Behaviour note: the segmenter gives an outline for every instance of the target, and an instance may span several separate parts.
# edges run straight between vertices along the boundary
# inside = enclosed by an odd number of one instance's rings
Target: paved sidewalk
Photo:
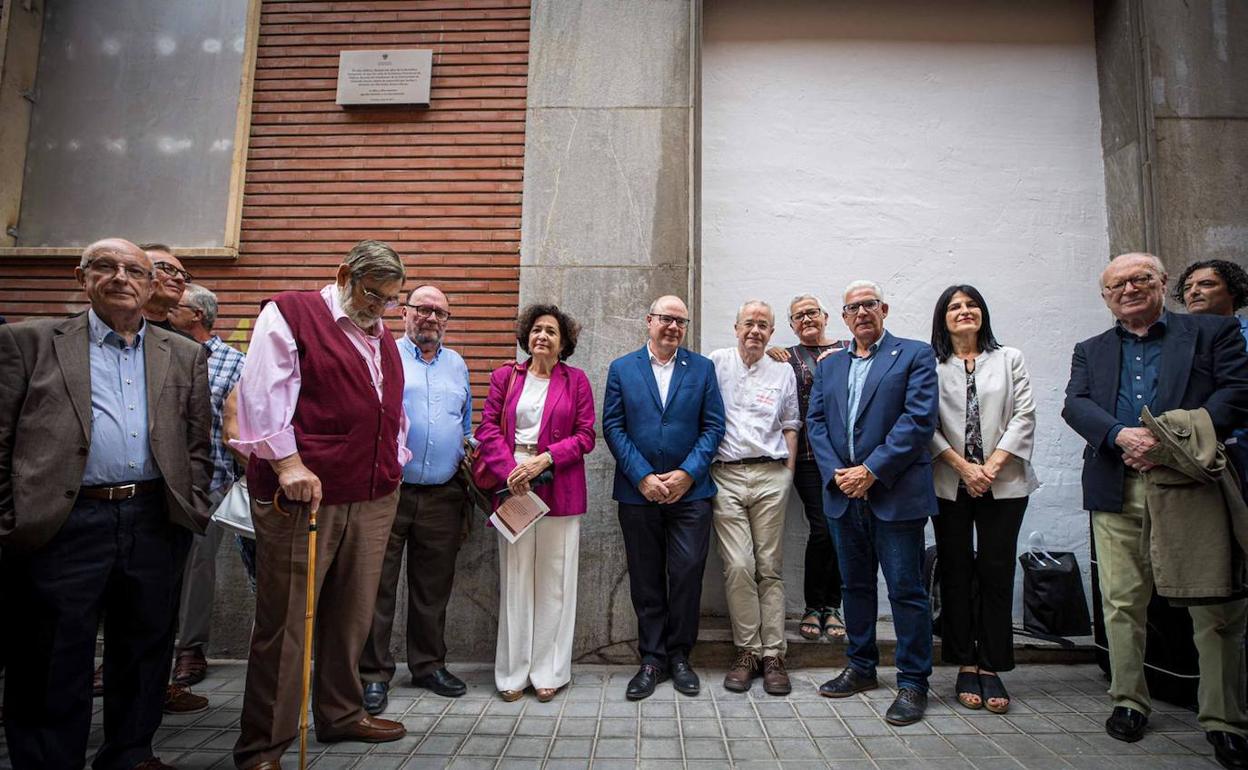
[[[1194,714],[1158,703],[1145,739],[1130,745],[1108,738],[1101,725],[1109,712],[1102,673],[1091,665],[1025,665],[1005,677],[1013,698],[1010,714],[1004,717],[960,708],[952,694],[953,668],[937,669],[927,719],[917,725],[895,729],[880,717],[893,698],[894,669],[881,670],[881,689],[839,701],[818,697],[815,687],[838,672],[820,668],[793,672],[794,694],[784,699],[765,695],[758,681],[747,695],[729,693],[720,686],[723,670],[702,670],[703,692],[694,699],[679,695],[665,682],[650,699],[632,704],[622,694],[633,669],[617,666],[577,666],[573,684],[548,704],[538,703],[531,693],[516,703],[504,703],[495,696],[489,665],[452,666],[471,686],[461,699],[444,699],[397,680],[385,717],[403,720],[410,735],[390,744],[310,744],[311,767],[380,770],[388,768],[728,768],[990,768],[994,770],[1016,768],[1217,768]],[[233,767],[229,752],[237,736],[244,667],[242,663],[213,663],[208,680],[193,689],[211,699],[209,712],[166,719],[157,737],[157,754],[184,770]],[[295,768],[297,757],[293,752],[283,759],[283,767]],[[98,742],[98,702],[93,743]],[[8,764],[0,743],[0,767]]]

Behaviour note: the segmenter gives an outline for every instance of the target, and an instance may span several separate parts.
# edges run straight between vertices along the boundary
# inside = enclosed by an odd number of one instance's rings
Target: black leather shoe
[[[927,694],[911,687],[904,687],[899,690],[892,704],[885,714],[885,720],[889,723],[895,725],[908,725],[917,722],[923,718],[927,703]]]
[[[383,682],[370,682],[365,684],[363,692],[363,707],[368,714],[374,716],[381,713],[386,709],[388,702],[388,684]]]
[[[669,668],[669,674],[675,690],[685,695],[696,696],[700,690],[700,679],[689,663],[687,659],[679,658],[671,661]]]
[[[1248,769],[1248,739],[1241,735],[1223,731],[1210,731],[1206,733],[1206,740],[1214,746],[1215,757],[1220,764],[1229,770],[1243,770]]]
[[[468,691],[465,683],[446,669],[442,667],[429,674],[419,677],[413,677],[412,682],[413,686],[430,690],[440,696],[453,698],[462,696]]]
[[[630,700],[638,700],[646,698],[653,694],[657,684],[667,678],[666,672],[653,664],[643,664],[637,673],[629,682],[626,691],[626,697]]]
[[[1113,707],[1111,715],[1107,720],[1105,724],[1107,734],[1116,739],[1126,742],[1136,742],[1142,738],[1148,720],[1146,715],[1128,707]]]
[[[851,667],[846,667],[840,675],[826,682],[819,687],[819,694],[826,697],[841,698],[878,687],[878,680],[873,676],[869,677],[858,672]]]

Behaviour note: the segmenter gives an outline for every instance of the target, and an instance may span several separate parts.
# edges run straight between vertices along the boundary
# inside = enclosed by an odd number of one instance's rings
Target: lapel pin
[[[896,356],[898,355],[899,351],[897,350],[893,350],[892,352],[891,350],[891,355]]]
[[[687,366],[687,361],[685,360],[683,360],[680,362],[682,366]]]

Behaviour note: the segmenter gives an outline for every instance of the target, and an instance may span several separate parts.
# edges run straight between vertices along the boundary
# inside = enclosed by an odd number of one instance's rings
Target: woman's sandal
[[[519,700],[523,695],[523,690],[500,690],[498,693],[501,699],[506,702],[513,702]]]
[[[955,686],[958,702],[967,709],[978,710],[984,706],[984,698],[980,676],[976,671],[960,671],[957,676]],[[969,701],[967,696],[977,696],[979,701]]]
[[[822,611],[823,631],[827,638],[832,641],[843,640],[846,636],[846,628],[839,609],[837,608],[829,608]]]
[[[535,692],[537,700],[544,703],[550,701],[554,698],[561,688],[536,688]]]
[[[1000,677],[994,674],[988,674],[980,673],[980,683],[984,706],[989,711],[996,714],[1004,714],[1008,712],[1010,704],[1010,697]],[[1004,705],[993,705],[994,700],[1004,700]]]
[[[822,612],[814,608],[807,608],[805,611],[799,626],[798,630],[801,637],[808,640],[815,640],[819,639],[823,632],[822,621]]]

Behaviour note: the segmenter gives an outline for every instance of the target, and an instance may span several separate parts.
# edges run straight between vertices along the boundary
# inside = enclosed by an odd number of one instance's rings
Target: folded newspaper
[[[541,518],[549,511],[549,507],[534,493],[531,491],[525,494],[509,496],[489,518],[495,527],[509,542],[513,544]]]

